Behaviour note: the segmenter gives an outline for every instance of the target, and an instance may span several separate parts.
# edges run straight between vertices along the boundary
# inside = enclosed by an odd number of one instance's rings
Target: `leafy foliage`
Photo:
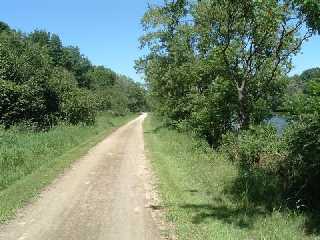
[[[246,193],[249,201],[263,201],[266,194],[273,195],[271,199],[264,203],[271,208],[284,203],[290,207],[301,209],[320,208],[320,200],[318,183],[320,179],[319,157],[320,155],[320,122],[318,116],[308,120],[291,125],[286,131],[284,136],[280,137],[271,126],[260,126],[252,127],[248,130],[244,130],[239,133],[229,133],[223,136],[222,146],[218,150],[239,167],[239,181],[234,190],[239,193],[242,191]],[[248,186],[244,189],[241,187]]]
[[[223,136],[223,146],[220,148],[226,152],[230,160],[239,164],[241,168],[245,169],[260,168],[269,169],[270,171],[274,171],[275,166],[283,160],[286,156],[286,145],[281,140],[277,134],[276,130],[271,126],[268,125],[264,126],[253,126],[248,129],[236,134],[229,133]]]
[[[294,0],[294,3],[298,4],[300,6],[300,10],[306,17],[306,21],[309,27],[313,29],[314,31],[318,31],[319,34],[320,32],[320,2],[317,0]]]
[[[319,31],[320,7],[318,0],[260,1],[203,0],[199,1],[171,0],[158,5],[151,5],[141,20],[145,33],[140,39],[141,47],[148,50],[147,55],[136,62],[136,68],[144,73],[150,94],[151,104],[154,111],[177,129],[187,129],[204,138],[213,146],[218,148],[238,165],[240,185],[247,186],[243,193],[262,201],[266,193],[280,201],[289,198],[302,201],[309,205],[315,205],[310,199],[320,202],[315,184],[318,180],[318,155],[319,127],[320,85],[319,69],[311,69],[298,76],[288,79],[287,74],[292,68],[291,58],[300,51],[302,43]],[[285,137],[278,136],[276,131],[270,127],[264,126],[264,122],[277,110],[287,111],[294,127]],[[306,173],[311,170],[315,175]],[[272,208],[272,200],[268,206]]]
[[[291,204],[297,205],[301,207],[320,207],[319,183],[320,179],[320,121],[319,117],[314,117],[314,118],[294,126],[288,134],[287,138],[288,144],[288,156],[284,164],[284,168],[286,179],[286,190]]]
[[[22,121],[29,121],[36,124],[38,123],[40,126],[45,123],[46,119],[46,113],[47,111],[45,99],[41,97],[43,93],[42,89],[40,89],[30,84],[23,84],[19,85],[15,83],[8,81],[0,80],[0,123],[3,124],[7,128],[13,124],[18,123]]]
[[[274,111],[278,108],[287,85],[286,74],[291,68],[291,57],[299,51],[301,44],[313,34],[314,30],[302,27],[307,20],[307,15],[299,13],[301,6],[287,2],[263,1],[240,1],[236,2],[228,0],[219,1],[213,0],[191,2],[180,0],[175,1],[165,1],[163,5],[151,6],[142,19],[142,24],[145,30],[145,35],[140,38],[141,46],[149,49],[149,54],[137,62],[137,69],[144,72],[153,102],[154,110],[170,119],[173,124],[177,122],[189,122],[191,127],[200,135],[204,136],[212,143],[219,143],[222,135],[234,127],[244,129],[248,128],[250,124],[259,124]]]
[[[159,189],[161,196],[162,204],[166,209],[167,219],[174,224],[174,237],[187,240],[203,239],[214,240],[239,239],[239,240],[258,239],[278,240],[287,239],[296,240],[317,238],[319,234],[314,230],[319,229],[319,216],[317,211],[313,221],[303,214],[288,211],[277,205],[272,205],[279,199],[281,191],[281,185],[278,177],[269,172],[268,174],[260,168],[254,168],[244,174],[239,175],[239,170],[236,165],[226,160],[224,156],[214,151],[202,140],[194,137],[187,133],[182,133],[165,127],[160,120],[155,118],[153,114],[145,120],[145,136],[146,146],[152,160],[153,168],[160,182]],[[261,131],[262,127],[256,127],[260,129],[257,133]],[[269,140],[274,138],[264,137]],[[269,132],[273,136],[271,128]]]
[[[103,66],[93,66],[86,56],[81,54],[79,48],[71,46],[67,47],[63,46],[59,36],[43,30],[36,30],[29,34],[23,34],[10,29],[8,25],[0,22],[0,123],[7,128],[15,124],[26,123],[36,129],[41,129],[51,127],[61,121],[77,124],[81,122],[88,124],[94,123],[97,111],[108,111],[121,112],[122,115],[131,111],[140,111],[145,108],[145,89],[130,79],[119,75]]]
[[[310,69],[305,71],[301,75],[291,79],[292,83],[290,84],[298,86],[293,91],[288,93],[286,99],[284,103],[284,107],[296,118],[308,118],[314,115],[319,115],[320,111],[319,102],[320,104],[320,68]]]

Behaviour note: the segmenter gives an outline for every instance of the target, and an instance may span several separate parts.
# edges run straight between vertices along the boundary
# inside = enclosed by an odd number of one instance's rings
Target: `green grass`
[[[320,239],[319,237],[308,232],[308,218],[303,215],[288,211],[274,209],[269,211],[265,207],[243,200],[247,198],[232,193],[231,189],[235,186],[238,173],[235,167],[220,154],[214,152],[205,144],[187,134],[182,133],[162,127],[161,123],[152,116],[145,120],[145,133],[146,147],[156,175],[159,180],[158,185],[161,197],[162,205],[166,210],[167,221],[174,224],[177,237],[181,239],[236,240],[281,240]]]
[[[97,118],[95,126],[80,126],[60,125],[46,132],[38,132],[24,131],[13,129],[7,131],[0,129],[0,222],[4,222],[13,216],[18,208],[20,208],[27,202],[36,197],[39,192],[54,179],[75,160],[87,152],[92,147],[108,135],[111,131],[127,122],[137,116],[133,114],[122,117],[115,117],[108,113],[101,113]]]

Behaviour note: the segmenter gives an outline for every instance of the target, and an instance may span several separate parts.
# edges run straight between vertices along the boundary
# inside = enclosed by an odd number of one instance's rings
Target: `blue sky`
[[[158,2],[161,0],[90,0],[47,0],[1,0],[1,6],[0,21],[6,22],[13,28],[18,29],[24,32],[29,32],[35,29],[44,29],[50,32],[56,33],[62,38],[64,45],[75,45],[80,47],[82,53],[90,59],[93,64],[106,66],[119,73],[125,74],[138,81],[141,81],[141,76],[137,75],[134,69],[134,60],[143,54],[139,48],[138,38],[142,35],[142,30],[140,24],[140,20],[147,7],[148,2]],[[314,37],[304,45],[302,50],[303,54],[299,54],[294,60],[296,67],[291,74],[300,73],[304,70],[313,67],[320,66],[320,37]]]

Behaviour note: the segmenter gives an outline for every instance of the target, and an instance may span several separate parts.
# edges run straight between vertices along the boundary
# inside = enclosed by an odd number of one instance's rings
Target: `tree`
[[[194,2],[170,0],[159,6],[150,6],[142,20],[145,35],[141,39],[141,46],[149,48],[149,54],[144,58],[137,61],[137,69],[144,72],[148,87],[154,100],[156,111],[169,118],[173,124],[186,122],[191,125],[193,129],[210,139],[217,139],[225,132],[237,126],[242,129],[246,128],[252,123],[259,123],[267,117],[278,107],[287,83],[286,74],[291,69],[291,57],[299,51],[302,43],[314,33],[313,29],[303,27],[307,19],[307,15],[301,13],[301,7],[289,1],[259,1],[203,0]]]
[[[128,89],[128,107],[131,112],[147,111],[146,95],[146,91],[142,85],[137,83],[135,83],[130,81],[130,83]]]
[[[302,14],[305,16],[307,25],[312,29],[317,32],[320,33],[320,2],[317,0],[293,0],[293,4],[297,5],[298,6],[301,13]]]
[[[313,69],[309,69],[303,72],[300,76],[301,80],[305,82],[316,78],[320,78],[320,68],[311,68]]]
[[[10,31],[10,27],[5,23],[1,21],[0,22],[0,33],[6,31],[4,32],[9,32]]]
[[[312,118],[320,115],[320,73],[319,68],[315,68],[304,71],[300,76],[297,76],[295,81],[300,83],[299,87],[293,91],[288,93],[287,98],[284,104],[286,108],[294,118]]]
[[[0,82],[0,94],[1,98],[0,105],[0,123],[8,127],[16,123],[23,121],[29,121],[36,124],[46,124],[46,117],[48,112],[46,107],[45,92],[45,86],[51,72],[50,69],[50,60],[46,51],[38,45],[36,45],[29,41],[25,40],[21,34],[14,32],[8,32],[0,34]]]
[[[237,93],[237,105],[238,123],[241,128],[247,128],[251,122],[259,122],[263,120],[265,116],[261,115],[256,119],[255,112],[267,108],[271,110],[274,94],[282,91],[283,82],[281,77],[290,70],[290,57],[298,52],[302,43],[312,35],[311,31],[307,31],[301,36],[298,35],[302,32],[305,19],[296,14],[296,7],[284,2],[275,3],[274,1],[254,1],[236,2],[227,0],[221,1],[207,0],[198,4],[195,17],[196,26],[201,34],[200,41],[200,46],[205,45],[209,46],[206,50],[206,59],[215,59],[221,65],[216,69],[224,79],[232,82]]]
[[[0,123],[7,128],[15,124],[26,123],[36,129],[44,129],[52,127],[60,121],[75,124],[82,122],[88,124],[94,123],[97,111],[112,111],[116,114],[124,115],[130,111],[142,111],[145,107],[145,89],[129,78],[117,74],[110,69],[100,66],[93,66],[87,57],[83,56],[78,47],[64,47],[58,35],[42,30],[37,30],[29,34],[21,33],[10,29],[7,24],[0,22]]]
[[[44,46],[48,46],[50,41],[51,35],[51,33],[43,30],[35,30],[35,31],[29,34],[28,39],[32,41],[33,43],[37,43],[38,44],[42,47]]]
[[[58,35],[54,34],[52,34],[49,41],[48,46],[48,50],[49,54],[52,59],[54,67],[55,66],[62,66],[61,64],[63,53],[63,48],[62,43]]]
[[[184,20],[188,14],[187,1],[182,0],[176,1],[165,1],[164,6],[150,6],[142,20],[142,24],[146,34],[140,38],[141,47],[148,47],[151,53],[145,58],[137,61],[137,69],[145,73],[148,89],[154,98],[155,108],[164,115],[173,120],[185,119],[189,117],[190,112],[187,105],[190,101],[186,101],[187,95],[191,92],[189,80],[192,80],[190,68],[194,59],[193,51],[190,40],[191,29]]]
[[[89,80],[91,84],[91,86],[90,87],[95,89],[108,88],[112,87],[115,83],[116,82],[117,74],[110,69],[106,68],[102,66],[95,66],[97,67],[93,67],[87,74],[87,78],[91,79]]]
[[[76,79],[77,80],[80,87],[84,87],[89,89],[91,84],[90,80],[87,76],[87,74],[92,67],[92,65],[90,61],[85,56],[81,54],[79,48],[70,46],[71,47],[67,47],[63,48],[63,52],[62,56],[61,65],[69,71],[70,71],[75,75]]]

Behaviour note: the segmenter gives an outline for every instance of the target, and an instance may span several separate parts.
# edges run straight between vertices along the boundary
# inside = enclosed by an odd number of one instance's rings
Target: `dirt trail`
[[[150,174],[147,162],[144,155],[144,147],[142,123],[146,115],[144,114],[116,131],[95,147],[84,157],[74,164],[72,168],[54,182],[48,189],[44,191],[36,202],[31,204],[19,213],[16,219],[4,226],[0,226],[0,240],[6,240],[109,240],[155,240],[160,239],[158,229],[152,217],[151,210],[148,206],[150,196]]]

